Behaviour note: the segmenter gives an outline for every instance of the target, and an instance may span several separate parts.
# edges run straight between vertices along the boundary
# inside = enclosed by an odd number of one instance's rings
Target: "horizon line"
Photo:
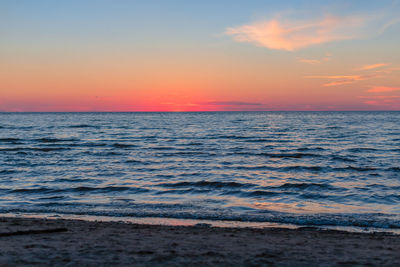
[[[399,112],[400,110],[246,110],[224,111],[0,111],[0,113],[224,113],[247,112]]]

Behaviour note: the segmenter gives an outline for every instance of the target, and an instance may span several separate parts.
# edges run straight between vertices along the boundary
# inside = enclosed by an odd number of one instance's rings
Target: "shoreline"
[[[322,225],[301,225],[284,223],[268,222],[246,221],[224,220],[194,219],[181,218],[163,217],[141,217],[121,216],[115,217],[109,216],[87,215],[64,214],[50,213],[1,213],[0,217],[19,218],[48,219],[52,220],[55,219],[76,220],[102,222],[116,222],[136,224],[174,226],[193,226],[197,224],[209,225],[210,227],[231,228],[253,228],[257,229],[268,228],[283,228],[287,229],[310,228],[321,230],[335,230],[356,233],[374,233],[376,232],[400,235],[400,228],[383,228],[348,226]]]
[[[190,226],[154,225],[122,222],[86,221],[82,220],[5,217],[3,214],[0,218],[0,264],[17,265],[37,264],[42,265],[124,265],[155,266],[168,265],[179,266],[192,264],[205,265],[269,265],[273,264],[286,265],[359,265],[370,264],[382,266],[391,266],[400,264],[400,236],[392,233],[375,232],[371,233],[360,233],[304,227],[295,229],[281,228],[245,228],[211,227],[205,224]]]

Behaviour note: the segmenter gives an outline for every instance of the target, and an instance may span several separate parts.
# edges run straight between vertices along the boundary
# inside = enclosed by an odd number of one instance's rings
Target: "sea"
[[[84,218],[90,216],[97,218],[157,218],[206,221],[269,223],[306,227],[350,227],[354,229],[400,229],[400,112],[176,112],[132,113],[0,113],[0,214],[55,216]]]

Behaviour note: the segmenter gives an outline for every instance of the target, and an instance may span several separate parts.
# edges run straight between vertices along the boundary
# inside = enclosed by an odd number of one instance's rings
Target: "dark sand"
[[[348,265],[400,266],[400,236],[384,233],[352,233],[340,231],[309,229],[289,229],[275,228],[261,229],[239,228],[220,228],[196,226],[166,226],[146,225],[112,222],[93,222],[74,220],[54,220],[23,218],[0,218],[0,265],[23,266],[32,264],[47,265],[78,266],[86,265],[93,266],[125,265],[150,266],[182,266],[237,265],[244,266],[277,265],[307,266],[314,265],[325,266]]]

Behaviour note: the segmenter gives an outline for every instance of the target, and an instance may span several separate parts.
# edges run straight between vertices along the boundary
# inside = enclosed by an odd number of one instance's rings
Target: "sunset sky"
[[[400,1],[236,1],[232,0],[206,1],[163,0],[135,1],[120,0],[112,1],[62,1],[0,0],[0,111],[210,111],[253,110],[400,110]]]

